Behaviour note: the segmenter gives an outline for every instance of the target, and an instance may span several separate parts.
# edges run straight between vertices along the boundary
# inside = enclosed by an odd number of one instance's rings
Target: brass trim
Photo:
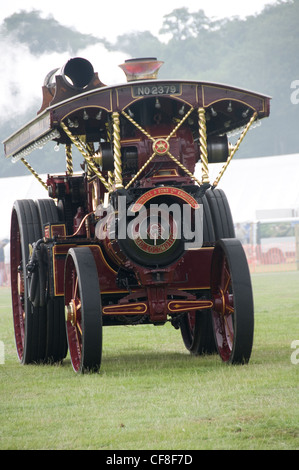
[[[148,310],[147,304],[143,302],[138,302],[140,303],[122,304],[117,304],[103,307],[103,314],[106,315],[141,315],[145,314]],[[134,309],[141,308],[139,309],[143,311],[135,311],[137,312],[131,311],[129,307],[136,308]],[[121,311],[121,308],[127,308],[128,306],[128,311]],[[115,311],[108,312],[109,309],[113,310]],[[119,311],[117,311],[117,308],[119,308]]]
[[[83,143],[79,138],[75,137],[64,123],[65,122],[61,121],[60,125],[66,134],[81,153],[85,160],[88,165],[100,180],[102,183],[106,188],[108,190],[110,189],[108,183],[96,166],[93,161],[92,157],[88,153],[86,148]]]
[[[200,151],[200,155],[202,167],[202,184],[209,183],[209,172],[208,163],[207,140],[206,122],[205,113],[205,109],[203,108],[198,108],[198,117],[199,135]]]
[[[121,153],[120,132],[120,120],[118,112],[112,112],[113,126],[113,135],[114,157],[114,169],[115,189],[119,189],[123,188],[122,169]]]
[[[184,172],[200,186],[202,183],[175,157],[168,151],[166,153]],[[124,111],[121,113],[139,130],[149,139],[155,143],[157,138],[154,138],[141,126],[131,117]],[[177,124],[170,133],[165,139],[168,142],[176,133],[176,132],[194,110],[195,109],[191,106],[187,113],[183,117]],[[156,154],[155,149],[151,156],[138,171],[135,175],[129,182],[124,189],[128,189],[131,185],[139,176],[151,161],[152,161]]]
[[[32,174],[42,185],[47,191],[48,189],[48,187],[46,183],[44,183],[40,177],[30,164],[28,162],[25,158],[22,158],[20,159],[22,162]]]
[[[71,176],[73,175],[73,165],[72,152],[72,148],[71,144],[66,144],[65,146],[66,164],[68,174]]]
[[[188,300],[177,300],[175,301],[169,301],[168,305],[168,309],[169,311],[174,313],[183,312],[191,310],[198,310],[212,308],[213,306],[213,302],[208,300],[201,301],[199,300],[192,301]],[[172,304],[177,304],[178,306],[181,304],[185,304],[185,305],[179,308],[171,309]],[[193,307],[192,304],[196,304]]]

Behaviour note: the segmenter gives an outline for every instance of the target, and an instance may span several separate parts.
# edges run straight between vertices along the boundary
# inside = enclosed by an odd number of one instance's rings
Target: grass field
[[[179,331],[170,326],[106,327],[104,331],[103,361],[100,374],[83,376],[74,374],[68,357],[61,366],[20,366],[15,351],[9,288],[0,288],[0,339],[5,345],[5,359],[0,366],[0,449],[90,449],[121,450],[266,449],[299,449],[299,365],[291,363],[292,341],[299,340],[299,272],[285,272],[281,273],[254,274],[252,278],[255,298],[255,339],[251,362],[246,366],[226,366],[217,356],[193,357],[186,351]]]

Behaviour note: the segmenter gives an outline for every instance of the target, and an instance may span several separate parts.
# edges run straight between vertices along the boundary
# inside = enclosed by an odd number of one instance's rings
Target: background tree
[[[110,43],[104,39],[82,34],[72,29],[62,26],[51,17],[42,19],[39,12],[15,14],[5,20],[0,30],[0,38],[4,44],[13,37],[15,44],[26,44],[37,57],[54,51],[74,54],[77,50],[92,44],[101,43],[110,51],[121,51],[133,57],[155,56],[165,62],[159,73],[160,78],[195,80],[226,83],[272,96],[270,118],[263,121],[261,127],[249,133],[235,158],[298,153],[299,104],[293,104],[290,98],[293,91],[290,84],[299,78],[299,30],[298,26],[299,10],[299,0],[279,0],[273,5],[268,5],[260,14],[241,19],[236,17],[219,21],[207,17],[202,9],[191,14],[187,8],[175,9],[165,16],[160,32],[164,37],[164,42],[148,31],[120,35],[114,43]],[[62,155],[53,162],[53,149],[46,146],[42,154],[43,158],[36,151],[29,159],[39,172],[64,171],[64,159]],[[1,141],[34,116],[40,104],[34,109],[28,109],[26,115],[15,115],[13,119],[4,120],[0,128],[0,137]],[[13,165],[3,158],[0,168],[0,176],[26,174],[27,170],[20,165]]]

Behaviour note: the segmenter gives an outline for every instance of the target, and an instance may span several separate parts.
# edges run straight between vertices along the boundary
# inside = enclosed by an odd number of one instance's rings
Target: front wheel
[[[71,360],[74,371],[83,373],[91,371],[95,372],[99,370],[101,362],[102,350],[102,313],[100,289],[98,278],[98,274],[94,258],[90,248],[86,247],[77,247],[69,250],[66,260],[65,269],[65,303],[66,325],[68,343]]]
[[[253,299],[250,275],[246,258],[243,248],[240,241],[236,239],[222,239],[217,242],[213,254],[211,266],[211,298],[213,302],[212,313],[213,326],[215,339],[219,355],[224,362],[235,364],[241,364],[248,363],[251,355],[253,341],[254,323],[254,314]]]
[[[39,219],[36,207],[33,200],[18,200],[14,202],[11,219],[11,285],[14,328],[17,352],[19,359],[22,364],[27,364],[44,361],[46,352],[46,317],[44,308],[34,306],[30,299],[29,290],[30,290],[29,279],[27,273],[27,266],[30,256],[30,250],[34,242],[41,238],[41,233]]]

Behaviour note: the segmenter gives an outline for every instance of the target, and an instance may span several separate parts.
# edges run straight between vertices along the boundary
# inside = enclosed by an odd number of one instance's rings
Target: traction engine
[[[42,106],[36,117],[4,142],[6,157],[22,161],[45,188],[45,198],[37,200],[16,200],[13,206],[11,220],[11,273],[13,316],[17,354],[21,363],[62,361],[69,352],[73,368],[76,372],[96,371],[100,369],[102,354],[102,327],[112,325],[162,325],[169,321],[180,332],[186,348],[195,355],[218,353],[225,363],[247,363],[251,355],[254,325],[253,298],[249,271],[242,245],[235,237],[233,221],[227,198],[218,183],[249,129],[259,120],[269,115],[270,98],[254,92],[219,84],[184,80],[159,80],[157,76],[162,63],[154,58],[130,59],[120,66],[126,75],[126,82],[111,86],[103,85],[89,61],[77,57],[69,60],[62,68],[51,71],[44,81]],[[27,155],[50,141],[65,146],[66,170],[63,174],[50,174],[44,182],[26,160]],[[83,158],[82,171],[76,174],[73,169],[72,149],[77,149]],[[220,164],[220,172],[214,181],[210,181],[210,168],[213,163]],[[238,130],[240,136],[233,146],[229,141],[229,134]]]

